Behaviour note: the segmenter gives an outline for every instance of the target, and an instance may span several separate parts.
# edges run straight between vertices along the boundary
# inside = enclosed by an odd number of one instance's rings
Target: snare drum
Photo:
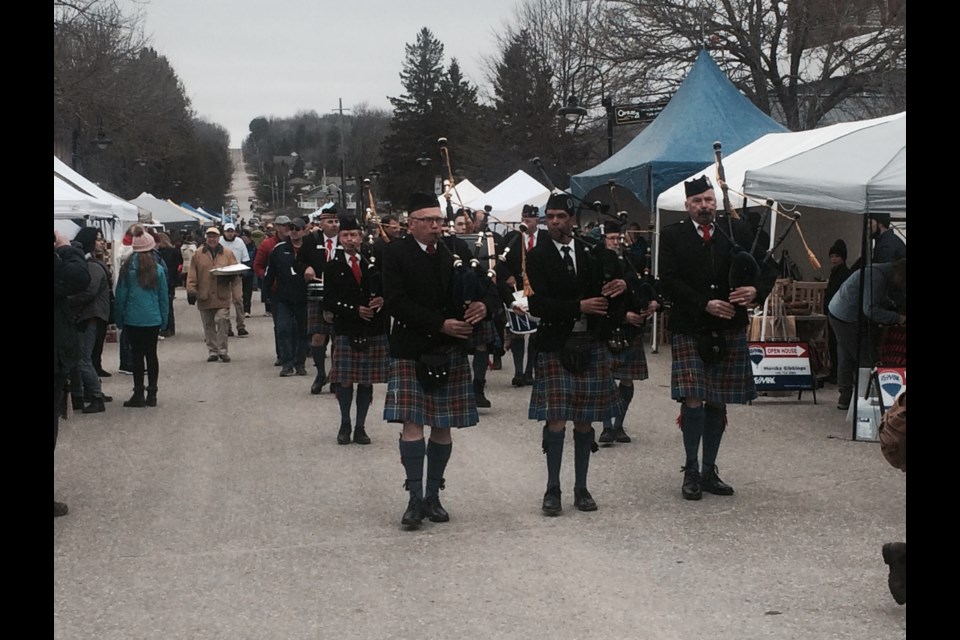
[[[510,332],[516,335],[524,335],[536,333],[538,326],[538,319],[528,314],[524,315],[516,312],[505,305]]]
[[[324,283],[321,281],[307,283],[307,299],[310,300],[322,301],[324,296]]]

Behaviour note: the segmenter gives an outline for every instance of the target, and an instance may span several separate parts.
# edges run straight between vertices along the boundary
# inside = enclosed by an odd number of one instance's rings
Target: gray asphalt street
[[[573,448],[568,435],[562,479],[564,514],[548,519],[539,511],[546,480],[539,425],[527,419],[529,388],[511,388],[512,366],[489,372],[487,393],[494,407],[481,410],[480,425],[456,433],[443,499],[452,520],[406,533],[398,524],[406,502],[397,443],[399,428],[381,421],[385,385],[377,385],[368,425],[373,444],[337,446],[338,408],[333,394],[309,395],[310,377],[280,378],[274,360],[272,326],[256,293],[249,339],[230,338],[231,363],[207,363],[199,315],[181,292],[175,303],[178,334],[160,343],[159,407],[123,408],[133,380],[117,372],[117,344],[106,345],[104,391],[114,397],[106,412],[63,420],[54,471],[55,497],[69,504],[70,514],[54,521],[54,633],[61,640],[461,638],[558,639],[899,639],[906,634],[906,606],[896,606],[887,589],[881,543],[905,539],[905,476],[886,464],[876,443],[852,442],[833,388],[822,389],[816,406],[811,395],[760,398],[751,406],[734,406],[718,462],[722,478],[736,488],[736,495],[689,502],[681,499],[683,453],[675,403],[669,399],[670,350],[648,355],[651,378],[638,384],[626,425],[635,442],[602,449],[591,462],[590,487],[600,510],[585,514],[572,508]]]

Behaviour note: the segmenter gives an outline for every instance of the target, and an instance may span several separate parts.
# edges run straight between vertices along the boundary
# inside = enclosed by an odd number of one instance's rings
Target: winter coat
[[[69,309],[68,296],[81,292],[88,286],[90,278],[89,271],[82,254],[76,249],[70,246],[65,246],[54,249],[54,376],[66,376],[73,367],[79,362],[80,354],[78,335]]]
[[[212,251],[205,243],[194,255],[188,272],[187,285],[187,293],[196,295],[198,310],[230,308],[234,300],[242,300],[242,284],[239,276],[218,276],[211,273],[211,269],[238,264],[233,252],[219,245]]]
[[[140,286],[137,277],[141,254],[133,254],[121,268],[117,287],[115,305],[115,319],[117,327],[121,329],[127,326],[144,327],[158,327],[162,330],[166,329],[169,315],[169,297],[167,285],[167,273],[166,266],[156,252],[152,252],[157,264],[157,286],[153,289],[146,289]]]

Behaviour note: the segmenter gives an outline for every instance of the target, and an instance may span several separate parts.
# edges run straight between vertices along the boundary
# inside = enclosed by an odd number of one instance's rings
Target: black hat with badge
[[[602,223],[604,235],[613,233],[620,234],[621,230],[621,226],[618,221],[611,220],[607,220]]]
[[[565,210],[568,214],[573,215],[575,210],[574,201],[571,196],[562,192],[551,194],[546,206],[546,210]]]
[[[685,192],[686,197],[692,197],[714,188],[707,177],[704,175],[696,179],[684,182]]]

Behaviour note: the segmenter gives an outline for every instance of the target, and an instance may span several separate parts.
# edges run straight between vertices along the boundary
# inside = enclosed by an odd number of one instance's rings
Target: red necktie
[[[702,230],[703,234],[703,242],[709,244],[711,240],[711,225],[700,225],[700,229]]]
[[[326,256],[326,260],[331,260],[333,252],[333,246],[332,239],[327,239]]]
[[[362,279],[362,275],[357,257],[355,255],[351,257],[352,267],[353,274],[358,284],[360,284]]]
[[[534,245],[534,235],[530,233],[528,240],[527,247],[527,251],[529,251],[533,249]]]
[[[431,244],[430,243],[427,247],[426,252],[430,255],[434,255],[436,251],[436,249],[435,245]]]

